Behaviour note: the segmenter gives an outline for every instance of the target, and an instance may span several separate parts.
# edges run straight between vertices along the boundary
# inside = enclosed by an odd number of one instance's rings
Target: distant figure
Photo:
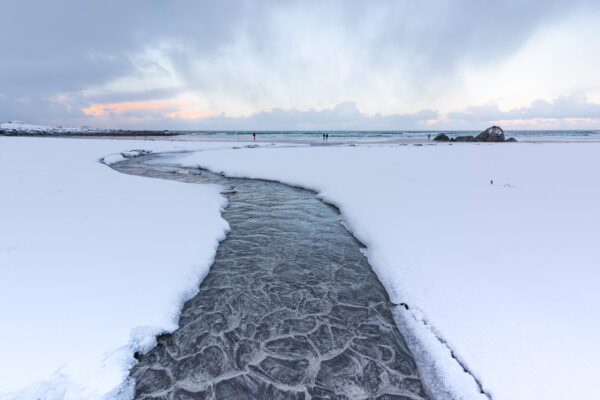
[[[494,185],[493,184],[493,180],[490,180],[490,184]]]
[[[322,137],[323,141],[325,141],[325,134],[323,134]]]
[[[431,134],[428,134],[428,140],[432,139],[431,138]]]
[[[328,134],[325,135],[325,140],[328,141]]]
[[[256,133],[253,133],[253,139],[255,142],[256,138]]]

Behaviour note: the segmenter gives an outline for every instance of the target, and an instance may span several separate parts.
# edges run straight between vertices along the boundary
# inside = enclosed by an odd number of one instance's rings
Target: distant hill
[[[176,132],[166,131],[134,130],[130,130],[100,129],[88,127],[75,127],[51,126],[27,124],[20,121],[10,121],[6,122],[0,122],[0,135],[9,136],[173,136],[178,134]]]

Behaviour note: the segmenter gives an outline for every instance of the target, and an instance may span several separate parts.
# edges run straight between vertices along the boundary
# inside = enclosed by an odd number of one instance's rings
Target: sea
[[[475,136],[481,132],[467,130],[459,131],[443,131],[439,130],[431,131],[360,131],[356,130],[338,131],[245,131],[216,131],[178,131],[181,135],[206,139],[228,139],[234,141],[252,139],[255,133],[257,140],[261,140],[301,142],[315,142],[324,141],[323,134],[328,135],[327,141],[332,143],[373,142],[385,142],[422,141],[435,138],[439,133],[444,133],[451,137],[470,135]],[[504,130],[506,138],[513,137],[520,141],[600,141],[600,130]]]

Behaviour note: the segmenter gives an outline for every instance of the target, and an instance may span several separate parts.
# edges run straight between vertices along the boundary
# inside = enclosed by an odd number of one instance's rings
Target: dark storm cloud
[[[298,49],[297,38],[319,31],[313,46],[323,48],[331,57],[331,63],[344,61],[343,55],[347,50],[331,38],[342,37],[345,43],[356,43],[363,68],[352,72],[340,86],[349,86],[354,82],[365,85],[368,93],[371,83],[363,77],[389,74],[399,64],[405,68],[388,83],[394,88],[398,81],[411,83],[415,93],[404,93],[410,97],[425,95],[450,79],[459,62],[492,63],[518,49],[537,28],[581,9],[597,8],[597,1],[441,1],[314,1],[299,2],[277,1],[159,1],[155,0],[103,1],[58,0],[54,1],[9,0],[3,3],[0,30],[0,120],[17,119],[34,122],[64,121],[83,117],[82,109],[92,103],[155,100],[190,91],[203,94],[210,104],[214,92],[251,102],[268,103],[274,92],[287,93],[290,82],[299,83],[309,92],[321,84],[315,77],[320,68],[303,68],[315,61],[311,49]],[[141,73],[134,57],[146,49],[163,43],[171,44],[163,51],[180,81],[171,87],[151,87],[135,92],[113,90],[85,93],[87,89]],[[275,65],[268,78],[271,82],[269,87],[250,72],[238,74],[234,67],[222,75],[218,65],[204,74],[198,73],[198,64],[208,65],[227,48],[242,43],[241,54],[255,60],[255,68],[260,69]],[[271,111],[251,117],[254,122],[275,117]],[[300,124],[293,110],[280,115]],[[317,105],[320,96],[309,97],[307,101]],[[340,69],[349,70],[353,65],[340,65]],[[59,100],[67,97],[70,108]]]
[[[197,50],[208,55],[223,43],[231,40],[231,28],[252,14],[249,3],[235,1],[223,3],[148,1],[144,0],[124,1],[26,1],[3,2],[0,29],[0,94],[0,119],[17,118],[29,120],[39,118],[40,113],[47,117],[57,116],[51,97],[61,93],[73,93],[136,72],[130,57],[146,45],[167,39],[191,42]],[[63,111],[59,118],[69,115]]]

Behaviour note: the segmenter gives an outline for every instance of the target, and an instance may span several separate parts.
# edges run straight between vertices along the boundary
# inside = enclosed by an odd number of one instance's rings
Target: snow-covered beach
[[[313,189],[324,199],[337,205],[350,229],[368,246],[369,260],[395,302],[409,304],[410,312],[399,308],[399,317],[408,319],[416,337],[431,336],[430,329],[444,341],[494,398],[520,399],[543,398],[589,398],[594,396],[594,360],[600,357],[600,347],[595,340],[600,334],[600,300],[597,295],[600,259],[596,249],[600,232],[599,189],[600,165],[595,161],[600,148],[597,144],[469,144],[458,146],[379,146],[220,151],[194,155],[180,161],[185,165],[198,165],[230,175],[276,180]],[[473,399],[473,388],[461,379],[463,369],[449,363],[444,382],[450,391]],[[443,368],[448,352],[445,346],[423,344],[433,364]],[[411,322],[413,318],[427,321],[428,326]],[[440,376],[431,377],[439,384]]]
[[[134,149],[202,151],[171,159],[174,164],[203,167],[232,176],[274,180],[315,190],[321,198],[338,206],[349,229],[368,246],[368,259],[394,302],[407,304],[409,310],[398,306],[395,317],[410,339],[424,378],[437,398],[484,398],[473,378],[462,370],[464,366],[480,383],[484,391],[496,399],[594,398],[600,348],[595,341],[600,334],[599,300],[596,293],[600,260],[595,248],[600,232],[598,143],[529,144],[467,144],[419,146],[379,144],[278,148],[243,148],[239,143],[0,138],[3,227],[0,238],[2,319],[10,329],[3,329],[0,351],[5,363],[0,391],[9,392],[31,386],[6,398],[101,398],[119,386],[132,362],[131,331],[136,338],[174,327],[181,300],[190,294],[209,267],[218,242],[227,229],[219,214],[224,204],[217,187],[181,184],[120,175],[97,161],[103,157]],[[145,287],[167,291],[158,296],[150,296]],[[462,366],[450,356],[450,348]]]
[[[148,150],[177,150],[183,147],[177,142],[126,141],[118,140],[18,138],[0,138],[0,222],[0,310],[2,325],[0,336],[0,390],[7,398],[90,399],[100,398],[123,382],[132,361],[133,350],[150,345],[155,334],[176,327],[179,310],[184,300],[192,295],[211,264],[219,241],[226,233],[227,223],[219,217],[225,202],[217,186],[190,185],[125,176],[100,163],[101,158],[113,160],[122,159],[121,151],[142,148]]]

